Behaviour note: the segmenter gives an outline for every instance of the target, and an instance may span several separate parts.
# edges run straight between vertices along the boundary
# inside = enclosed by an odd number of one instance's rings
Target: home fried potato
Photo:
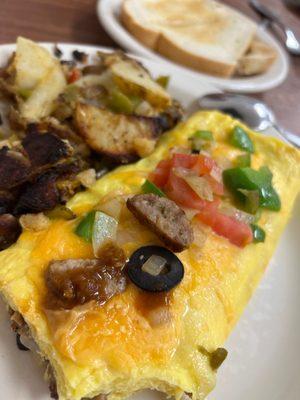
[[[48,51],[37,44],[20,36],[17,40],[17,47],[16,52],[9,70],[14,80],[15,91],[19,96],[21,100],[19,105],[21,116],[29,121],[36,121],[49,115],[53,108],[53,102],[64,89],[66,85],[66,79],[59,63]]]
[[[110,63],[110,69],[113,75],[113,78],[118,87],[125,93],[129,95],[134,95],[142,98],[148,101],[151,105],[163,110],[172,104],[172,100],[169,94],[156,82],[152,79],[148,71],[144,68],[136,61],[132,59],[128,59],[127,57],[118,57],[116,54],[108,59],[107,63]]]
[[[153,151],[160,129],[158,122],[155,118],[150,118],[133,115],[116,114],[104,108],[99,108],[85,104],[78,104],[76,108],[75,117],[75,121],[80,134],[91,148],[97,152],[107,155],[123,163],[148,155]]]

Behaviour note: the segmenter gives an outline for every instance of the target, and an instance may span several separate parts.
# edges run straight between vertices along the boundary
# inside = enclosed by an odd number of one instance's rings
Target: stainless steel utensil
[[[274,13],[271,9],[268,8],[258,0],[250,0],[249,3],[252,8],[260,15],[264,18],[268,19],[271,23],[276,25],[281,29],[285,36],[285,45],[287,49],[292,55],[296,56],[300,56],[300,40],[297,39],[294,33],[290,28],[286,27],[280,19],[278,15]]]
[[[208,94],[198,100],[201,109],[207,109],[211,110],[215,109],[220,110],[241,120],[254,130],[262,132],[271,127],[275,128],[284,141],[286,141],[300,149],[300,137],[291,133],[285,131],[279,127],[273,112],[270,109],[264,102],[248,96],[231,93],[217,93],[215,94]]]

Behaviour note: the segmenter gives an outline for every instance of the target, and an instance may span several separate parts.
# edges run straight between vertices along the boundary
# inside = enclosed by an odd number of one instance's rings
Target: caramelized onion
[[[47,309],[70,309],[77,305],[81,305],[93,300],[102,305],[115,295],[124,291],[126,287],[126,277],[122,269],[126,261],[125,255],[122,249],[112,244],[107,244],[103,249],[98,259],[73,259],[53,261],[50,263],[46,271],[45,278],[46,285],[48,290],[45,304]]]

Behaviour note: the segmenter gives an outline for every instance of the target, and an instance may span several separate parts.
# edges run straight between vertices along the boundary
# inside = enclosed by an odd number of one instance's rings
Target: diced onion
[[[117,220],[119,220],[122,209],[125,203],[125,198],[121,196],[117,196],[117,197],[111,199],[103,203],[97,207],[99,211],[101,211]]]
[[[143,264],[142,269],[143,271],[148,273],[151,275],[156,276],[160,274],[164,268],[166,264],[166,260],[164,258],[157,255],[153,255]]]
[[[220,210],[222,213],[232,217],[241,222],[243,222],[247,224],[251,224],[255,222],[255,216],[247,213],[232,206],[228,204],[224,203],[220,206]]]
[[[25,214],[21,216],[19,220],[21,225],[24,230],[35,231],[39,231],[47,229],[49,227],[50,221],[48,217],[41,212],[42,213],[34,214]]]
[[[213,201],[214,197],[212,188],[208,181],[205,178],[197,176],[194,172],[184,168],[176,168],[175,171],[176,175],[184,179],[189,186],[195,191],[200,198],[205,199],[203,200]]]
[[[210,176],[216,180],[218,182],[222,182],[222,172],[221,168],[220,168],[216,166],[214,166],[211,171],[210,174]]]
[[[149,102],[148,102],[144,100],[139,103],[135,110],[135,112],[136,114],[144,116],[151,116],[152,112],[153,114],[153,109],[149,103]]]
[[[188,176],[184,178],[184,179],[193,190],[197,193],[199,197],[205,200],[212,201],[213,201],[214,198],[212,189],[209,183],[205,178],[196,176]]]
[[[184,211],[188,220],[191,221],[195,216],[196,215],[199,213],[199,210],[188,208],[183,208]]]
[[[171,148],[170,153],[171,154],[190,154],[191,152],[192,151],[188,148],[181,147],[177,146],[175,146]]]
[[[96,173],[95,169],[91,168],[83,171],[78,174],[77,177],[80,182],[84,187],[88,188],[92,186],[96,181]]]
[[[103,244],[109,241],[114,241],[116,237],[118,223],[115,219],[108,215],[102,212],[96,211],[93,229],[92,241],[94,253],[97,256],[98,253]]]

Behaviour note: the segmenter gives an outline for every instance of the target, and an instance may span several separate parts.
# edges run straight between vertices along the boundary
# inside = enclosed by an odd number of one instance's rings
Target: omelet
[[[87,191],[78,194],[66,205],[79,217],[75,220],[54,219],[45,229],[37,232],[24,231],[15,245],[0,253],[0,287],[2,296],[8,305],[23,316],[42,355],[52,366],[60,400],[76,400],[93,398],[101,394],[112,400],[124,399],[139,390],[148,388],[157,390],[179,399],[185,393],[195,400],[202,400],[211,392],[216,382],[216,370],[212,364],[210,355],[224,344],[256,287],[273,253],[279,238],[291,215],[293,205],[300,188],[300,155],[297,150],[275,138],[267,137],[251,131],[236,120],[217,112],[199,112],[162,137],[155,151],[148,157],[135,164],[121,167],[101,178]],[[218,235],[208,228],[204,240],[201,232],[194,228],[194,243],[187,249],[177,255],[184,266],[184,279],[168,295],[169,312],[166,322],[157,324],[153,322],[153,305],[160,295],[143,291],[130,282],[125,291],[114,296],[103,305],[91,302],[69,309],[48,310],[44,305],[47,288],[45,282],[45,271],[51,260],[82,259],[93,258],[93,247],[74,232],[82,215],[117,196],[128,196],[139,193],[144,182],[160,161],[169,157],[172,148],[186,148],[190,138],[196,130],[212,131],[216,142],[211,154],[214,159],[231,161],[241,154],[240,150],[228,143],[229,132],[237,125],[242,126],[255,145],[255,152],[252,156],[252,164],[255,169],[267,164],[273,174],[273,184],[282,201],[279,213],[264,209],[260,218],[260,225],[266,233],[265,243],[252,243],[243,248],[236,246],[224,237]],[[118,243],[128,257],[141,246],[162,244],[159,239],[147,226],[141,225],[125,207],[119,221]]]

